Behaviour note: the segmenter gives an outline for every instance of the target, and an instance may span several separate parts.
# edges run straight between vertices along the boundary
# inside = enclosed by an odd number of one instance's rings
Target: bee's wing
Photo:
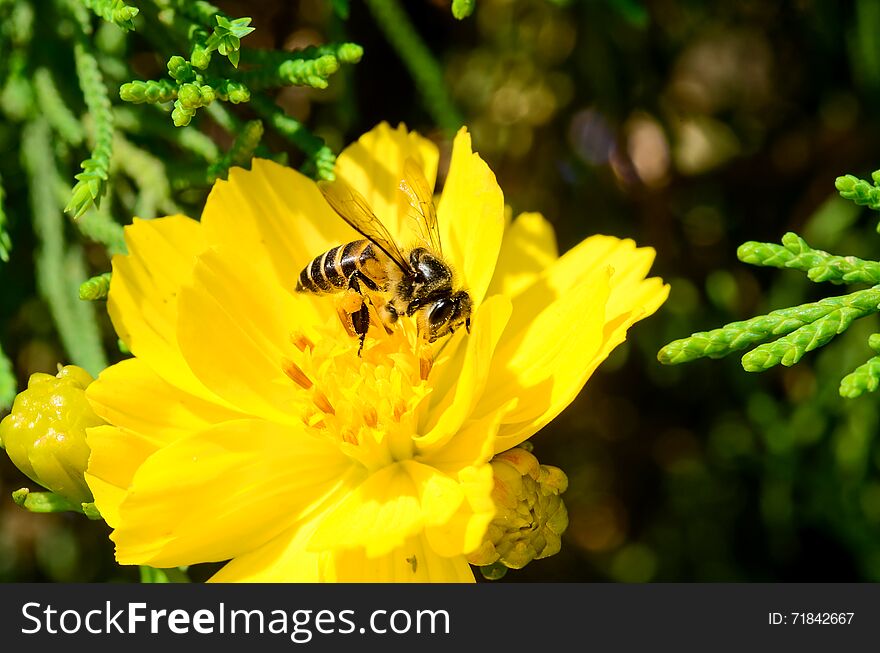
[[[438,254],[442,254],[440,236],[436,212],[431,189],[420,166],[411,158],[407,158],[404,165],[404,178],[400,181],[399,189],[404,192],[410,205],[416,214],[412,216],[416,219],[424,241],[432,247]]]
[[[380,249],[397,265],[405,272],[411,272],[411,267],[387,229],[376,216],[363,196],[357,191],[341,179],[332,182],[320,181],[318,185],[325,198],[336,213],[351,226]]]

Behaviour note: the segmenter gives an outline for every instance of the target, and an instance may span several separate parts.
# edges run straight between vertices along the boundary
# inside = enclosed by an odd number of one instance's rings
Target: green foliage
[[[849,256],[836,256],[810,247],[803,238],[792,232],[789,232],[782,237],[782,246],[768,243],[752,242],[745,243],[738,248],[737,255],[742,262],[754,265],[793,269],[806,272],[809,279],[817,283],[827,281],[834,284],[857,283],[880,284],[880,263]]]
[[[872,288],[793,307],[781,309],[748,320],[731,323],[712,331],[694,333],[690,337],[669,342],[656,355],[661,363],[671,365],[688,362],[704,357],[719,358],[753,345],[758,345],[742,357],[742,367],[748,372],[761,372],[781,364],[789,367],[799,362],[806,353],[823,346],[848,329],[856,320],[880,312],[880,261],[865,260],[851,256],[840,256],[810,247],[804,239],[791,231],[782,237],[782,245],[749,241],[741,245],[736,252],[740,260],[753,265],[792,269],[804,272],[810,281],[838,284],[871,284]],[[850,175],[838,177],[835,185],[841,196],[859,205],[880,210],[880,170],[872,174],[874,185]],[[880,388],[880,357],[874,356],[843,378],[839,390],[841,396],[851,398]],[[874,351],[880,351],[880,335],[875,334],[868,343]],[[781,336],[776,341],[757,344],[776,336]]]
[[[264,132],[263,123],[258,119],[244,124],[228,152],[224,155],[208,169],[208,174],[211,181],[220,178],[226,178],[230,166],[243,166],[249,162],[259,144]]]
[[[106,298],[109,292],[112,273],[107,272],[90,278],[81,284],[79,288],[79,297],[81,300],[92,301]]]
[[[240,56],[239,51],[242,38],[255,30],[249,26],[251,18],[230,19],[218,13],[215,17],[217,24],[214,28],[213,32],[206,42],[203,52],[209,53],[215,50],[227,57],[234,67],[238,66]],[[203,60],[200,68],[206,68],[208,61]]]
[[[452,12],[454,17],[460,20],[467,18],[473,13],[476,5],[476,0],[452,0]]]
[[[55,132],[59,134],[69,145],[78,146],[85,140],[85,130],[79,119],[64,102],[54,81],[51,72],[46,68],[38,68],[33,75],[33,84],[37,103],[41,108],[45,117]]]
[[[866,206],[874,210],[880,210],[880,189],[877,185],[880,181],[880,171],[876,171],[872,177],[873,183],[858,178],[852,175],[846,175],[838,177],[834,183],[841,196],[861,206]]]
[[[82,250],[78,247],[68,247],[65,242],[63,213],[52,186],[58,182],[58,173],[52,153],[49,125],[43,120],[36,119],[26,125],[22,138],[22,151],[24,167],[27,173],[35,233],[39,239],[36,264],[38,288],[48,304],[63,344],[73,363],[84,368],[92,375],[96,375],[107,365],[93,307],[77,300],[79,280],[85,278],[85,268],[82,258]]]
[[[255,89],[290,85],[305,86],[322,89],[328,87],[330,77],[339,70],[341,65],[358,63],[363,55],[363,49],[359,44],[343,42],[321,46],[312,46],[291,52],[284,52],[261,50],[244,50],[242,63],[249,68],[238,73],[238,78],[247,83],[250,88]]]
[[[121,0],[82,0],[83,4],[105,20],[114,24],[126,31],[134,29],[133,19],[139,12],[138,8],[127,5]]]
[[[82,38],[74,44],[74,53],[78,77],[89,111],[94,122],[95,144],[91,156],[80,164],[84,171],[74,176],[78,181],[73,190],[65,211],[71,213],[74,218],[78,218],[92,205],[97,207],[106,189],[112,152],[113,130],[113,117],[107,90],[102,78],[97,61],[86,39]]]

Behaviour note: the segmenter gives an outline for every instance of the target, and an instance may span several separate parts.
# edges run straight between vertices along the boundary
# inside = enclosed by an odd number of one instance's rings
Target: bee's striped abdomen
[[[361,271],[361,280],[372,290],[376,290],[383,286],[384,279],[375,279],[376,273],[379,267],[371,262],[378,263],[374,248],[369,240],[363,239],[334,247],[315,259],[301,271],[296,290],[317,293],[335,293],[348,287],[351,275],[356,271]]]

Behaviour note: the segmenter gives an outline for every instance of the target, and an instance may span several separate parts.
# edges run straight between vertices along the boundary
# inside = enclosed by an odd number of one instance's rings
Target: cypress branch
[[[260,120],[247,121],[239,132],[229,151],[220,159],[208,168],[208,179],[210,183],[219,178],[226,178],[230,166],[244,166],[250,161],[263,136],[263,125]]]
[[[95,276],[88,279],[79,286],[79,296],[80,300],[93,301],[107,298],[110,286],[112,273],[108,272]]]
[[[779,350],[763,350],[753,358],[749,358],[749,366],[754,366],[755,370],[766,369],[766,365],[778,353],[780,362],[791,359],[799,347],[805,348],[798,357],[818,345],[808,347],[812,337],[822,338],[835,331],[828,339],[840,332],[836,329],[843,324],[847,326],[856,318],[877,311],[880,304],[880,288],[871,288],[843,296],[826,298],[814,303],[776,310],[766,315],[732,323],[711,331],[694,333],[690,337],[673,341],[662,348],[658,354],[658,360],[664,364],[680,364],[704,357],[719,358],[761,342],[772,336],[786,335],[828,317],[827,321],[820,323],[817,334],[806,330],[782,344]]]
[[[27,177],[35,233],[38,239],[36,258],[37,285],[40,293],[47,302],[62,343],[71,360],[95,375],[107,365],[100,342],[100,334],[92,307],[77,300],[78,280],[86,276],[81,250],[77,248],[65,252],[63,214],[53,189],[60,178],[52,152],[50,131],[47,123],[41,118],[25,125],[22,135],[22,148],[23,164]]]
[[[277,104],[261,96],[254,96],[249,104],[277,131],[307,155],[309,159],[305,167],[307,172],[319,179],[332,180],[336,177],[334,171],[336,156],[320,137],[316,136],[297,120],[285,114]]]
[[[176,85],[167,80],[135,80],[121,85],[119,93],[121,100],[135,104],[146,103],[152,104],[172,101],[177,98],[178,90]]]
[[[321,46],[312,46],[292,52],[284,52],[260,50],[246,50],[242,52],[243,63],[250,65],[252,69],[241,72],[238,76],[254,88],[290,85],[304,85],[319,88],[326,88],[329,77],[336,72],[341,64],[357,64],[363,56],[363,48],[356,43],[335,43]]]
[[[116,254],[127,253],[127,248],[123,234],[123,227],[105,210],[93,208],[85,213],[75,224],[82,234],[89,239],[104,245],[111,256]]]
[[[107,89],[104,83],[96,60],[86,40],[80,37],[74,46],[74,51],[77,73],[83,94],[94,124],[95,144],[91,157],[81,164],[83,171],[75,176],[78,181],[72,191],[71,198],[64,210],[78,218],[92,205],[98,206],[106,189],[112,152],[113,132],[113,116]]]
[[[875,288],[857,292],[842,298],[844,303],[822,317],[773,342],[760,345],[742,358],[743,369],[752,372],[760,372],[779,364],[790,366],[798,362],[806,353],[826,344],[837,335],[844,332],[855,320],[878,311],[880,303],[880,289]]]
[[[842,198],[852,201],[858,205],[865,206],[875,210],[880,210],[880,189],[876,185],[878,180],[877,175],[877,171],[874,174],[874,184],[860,179],[852,175],[846,175],[838,177],[835,182],[835,186]]]
[[[750,241],[743,244],[737,249],[737,256],[743,262],[755,265],[794,269],[806,272],[809,279],[815,282],[829,281],[836,284],[847,283],[863,283],[876,284],[880,283],[880,262],[868,261],[849,256],[845,257],[832,255],[824,251],[811,248],[804,239],[789,231],[783,238],[781,246],[769,243],[763,243]]]
[[[117,107],[114,112],[115,123],[118,128],[126,133],[146,136],[157,137],[169,142],[183,150],[194,154],[205,161],[215,161],[221,154],[220,149],[214,141],[203,132],[193,129],[178,129],[168,124],[164,118],[168,115],[158,107],[155,112],[162,112],[162,120],[142,120],[139,113],[128,107]]]
[[[137,8],[127,5],[121,0],[81,0],[83,4],[99,16],[105,20],[116,25],[125,31],[129,31],[135,29],[132,20],[140,12]]]
[[[880,356],[874,356],[855,370],[846,376],[841,381],[839,391],[840,395],[847,398],[854,398],[859,396],[866,392],[874,392],[880,385]]]
[[[160,159],[146,151],[134,145],[117,132],[114,137],[114,148],[118,154],[119,166],[138,188],[139,193],[138,204],[135,208],[135,212],[139,217],[146,218],[155,217],[157,207],[168,213],[178,213],[179,209],[171,198],[171,189],[165,165]]]
[[[33,78],[33,84],[38,105],[51,126],[65,141],[74,146],[80,145],[85,140],[85,132],[79,120],[68,108],[61,96],[49,70],[42,67],[35,71]]]

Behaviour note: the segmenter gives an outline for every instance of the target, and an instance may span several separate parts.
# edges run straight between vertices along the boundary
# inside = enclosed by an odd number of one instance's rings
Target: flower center
[[[305,399],[300,405],[300,413],[304,424],[318,436],[333,439],[342,451],[372,472],[397,461],[413,458],[413,438],[417,435],[418,409],[430,390],[423,376],[424,362],[420,362],[406,328],[398,324],[392,333],[374,339],[368,337],[360,356],[357,352],[357,341],[347,337],[339,338],[339,323],[321,332],[316,342],[301,333],[294,333],[291,338],[299,353],[295,360],[283,359],[280,364],[284,372],[301,390]]]

